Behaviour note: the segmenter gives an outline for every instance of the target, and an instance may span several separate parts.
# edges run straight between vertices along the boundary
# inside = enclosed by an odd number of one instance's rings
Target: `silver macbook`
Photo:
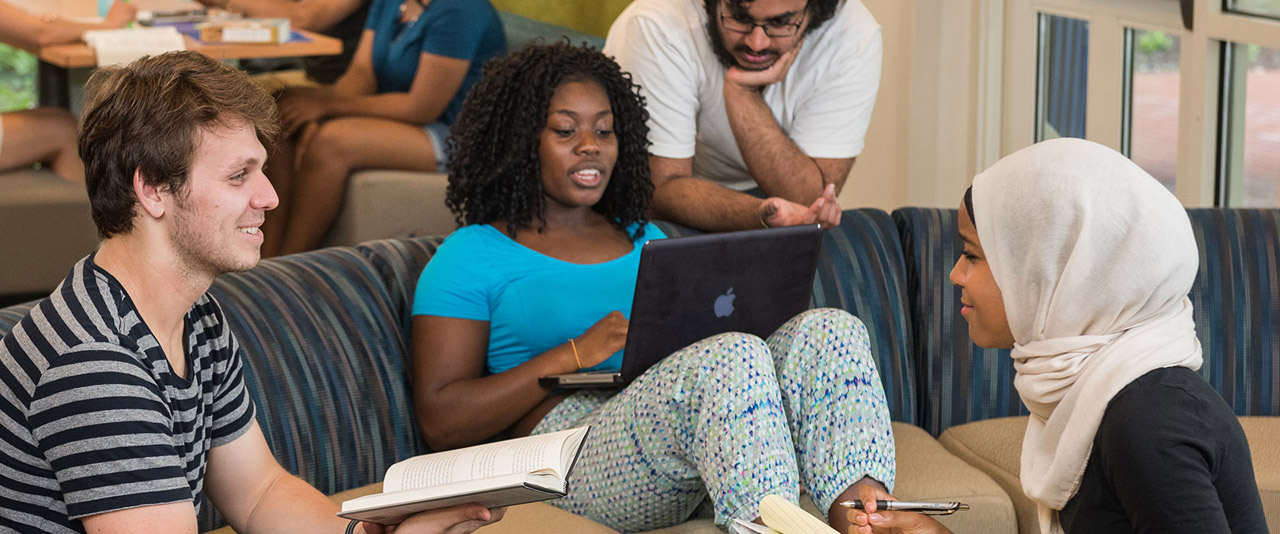
[[[551,387],[620,387],[629,383],[663,358],[697,341],[725,332],[744,332],[766,338],[786,321],[809,307],[822,233],[818,224],[655,240],[647,242],[642,250],[626,342],[620,371],[575,373],[540,378],[540,385]]]

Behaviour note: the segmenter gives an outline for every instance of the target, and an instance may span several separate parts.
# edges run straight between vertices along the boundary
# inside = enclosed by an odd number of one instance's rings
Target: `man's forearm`
[[[725,88],[725,106],[731,129],[749,172],[766,196],[780,197],[807,206],[822,195],[825,184],[821,170],[817,163],[800,149],[781,129],[759,92]]]
[[[335,516],[340,507],[310,485],[293,475],[285,474],[266,492],[250,514],[244,534],[271,533],[287,534],[292,533],[327,533],[340,534],[344,532],[349,521]]]
[[[653,209],[655,218],[707,231],[726,231],[759,228],[761,224],[758,210],[762,200],[747,194],[732,190],[711,181],[693,177],[680,177],[670,179],[654,190]]]

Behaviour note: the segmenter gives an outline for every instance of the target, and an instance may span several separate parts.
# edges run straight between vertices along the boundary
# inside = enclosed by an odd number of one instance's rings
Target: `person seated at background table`
[[[39,162],[66,179],[78,182],[84,182],[84,167],[76,151],[76,120],[67,110],[53,107],[41,107],[36,109],[0,113],[0,171],[32,166]],[[114,2],[102,23],[90,24],[72,22],[53,15],[37,15],[0,0],[0,42],[36,54],[41,47],[80,41],[85,31],[123,27],[133,20],[137,11],[134,7],[122,2]]]
[[[282,199],[279,210],[267,218],[265,255],[298,252],[318,248],[341,208],[346,181],[353,170],[371,168],[443,172],[447,166],[445,140],[448,128],[458,114],[467,91],[479,78],[484,62],[505,52],[506,42],[498,14],[488,0],[375,0],[350,69],[330,88],[289,88],[279,99],[285,137],[267,164],[267,172]]]
[[[1199,253],[1186,211],[1165,187],[1120,153],[1088,141],[1064,138],[1039,143],[1006,157],[976,177],[960,208],[959,233],[966,246],[949,277],[962,291],[961,302],[972,340],[979,346],[1013,348],[1016,388],[1031,414],[1023,443],[1020,475],[1024,492],[1037,503],[1040,532],[1104,534],[1145,532],[1262,533],[1268,532],[1245,435],[1230,407],[1196,371],[1203,362],[1188,295],[1197,272]],[[848,512],[863,532],[900,528],[905,533],[940,533],[948,530],[930,518],[909,512]]]
[[[92,217],[104,240],[99,249],[77,263],[56,291],[33,308],[0,343],[0,362],[6,378],[0,382],[0,528],[24,532],[193,533],[206,496],[240,533],[339,533],[352,528],[336,515],[337,505],[277,464],[255,419],[255,406],[246,389],[240,349],[219,305],[207,292],[216,275],[253,268],[260,259],[258,225],[278,200],[261,167],[278,125],[274,102],[242,72],[194,51],[144,57],[129,65],[97,69],[87,84],[79,152],[85,159]],[[469,504],[414,515],[395,528],[396,533],[462,534],[499,519],[503,512]],[[382,526],[362,523],[364,534],[384,533]]]
[[[840,309],[809,310],[786,322],[768,340],[733,332],[704,339],[664,359],[621,391],[584,390],[568,396],[539,385],[539,377],[588,369],[619,369],[642,244],[665,235],[646,219],[653,190],[649,175],[645,108],[637,88],[612,60],[595,50],[562,44],[531,46],[490,63],[454,125],[447,202],[463,226],[448,237],[422,272],[413,305],[413,385],[418,426],[428,444],[438,450],[475,444],[505,433],[524,436],[592,424],[593,430],[574,471],[568,496],[551,503],[622,531],[655,529],[685,521],[709,495],[720,525],[734,518],[754,519],[760,499],[774,493],[796,502],[802,485],[825,513],[838,498],[850,498],[863,487],[882,491],[894,483],[895,457],[887,403],[863,323]],[[831,513],[832,525],[847,525],[844,513]]]
[[[255,80],[266,87],[267,91],[276,92],[287,86],[298,85],[332,84],[345,72],[353,57],[369,11],[370,0],[197,0],[203,5],[242,14],[254,18],[288,18],[292,28],[312,31],[342,40],[342,53],[336,55],[307,57],[300,60],[305,81],[292,74],[299,71],[285,71],[255,76]],[[287,64],[296,64],[291,59],[281,61]],[[249,62],[242,60],[242,68]]]

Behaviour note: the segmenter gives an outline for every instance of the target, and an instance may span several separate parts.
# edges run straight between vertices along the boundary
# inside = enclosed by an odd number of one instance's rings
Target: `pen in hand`
[[[963,503],[955,502],[918,502],[891,500],[876,500],[876,510],[907,511],[929,514],[935,514],[944,515],[953,513],[959,510],[968,510],[969,506]],[[838,503],[843,506],[859,510],[863,509],[863,502],[859,500],[851,500]]]

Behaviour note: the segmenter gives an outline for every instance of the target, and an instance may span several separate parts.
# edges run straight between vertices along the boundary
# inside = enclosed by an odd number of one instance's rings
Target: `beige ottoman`
[[[447,181],[446,174],[388,170],[364,170],[353,173],[347,185],[343,206],[325,241],[325,246],[354,245],[368,240],[414,236],[442,236],[451,233],[456,227],[453,215],[444,204]]]
[[[84,186],[70,182],[49,171],[25,169],[0,173],[0,227],[5,229],[0,235],[0,295],[19,295],[48,293],[65,278],[74,263],[94,250],[100,241],[91,218],[87,194]]]

